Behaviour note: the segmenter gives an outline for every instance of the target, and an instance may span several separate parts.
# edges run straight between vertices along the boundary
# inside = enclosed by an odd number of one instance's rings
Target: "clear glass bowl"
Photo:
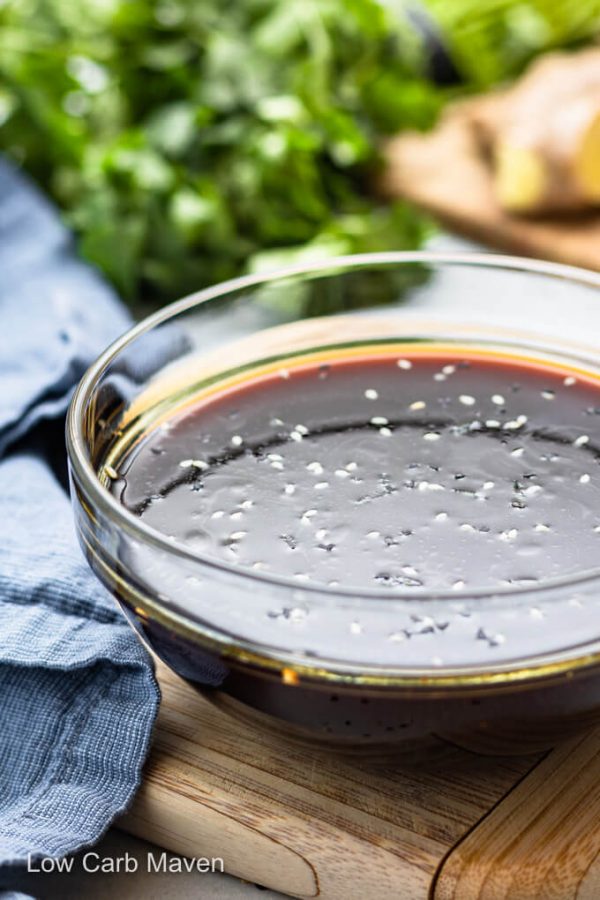
[[[200,387],[267,360],[279,359],[363,340],[451,344],[530,356],[600,375],[596,335],[600,334],[600,276],[583,270],[508,257],[475,254],[389,253],[343,258],[230,281],[184,299],[148,318],[108,348],[81,380],[68,413],[67,439],[76,527],[91,568],[118,599],[134,627],[169,666],[233,712],[302,738],[324,740],[352,750],[403,744],[409,750],[432,740],[486,752],[520,752],[550,746],[561,736],[600,718],[600,568],[527,586],[447,593],[406,588],[394,592],[326,586],[249,570],[203,555],[161,534],[127,511],[109,490],[110,473],[125,440],[140,439],[158,419]],[[469,658],[457,653],[452,633],[465,628],[488,635],[510,633],[508,641],[473,640]],[[440,622],[446,631],[443,659],[432,662],[432,647],[417,635],[434,632]],[[393,638],[409,628],[418,639],[400,642]]]

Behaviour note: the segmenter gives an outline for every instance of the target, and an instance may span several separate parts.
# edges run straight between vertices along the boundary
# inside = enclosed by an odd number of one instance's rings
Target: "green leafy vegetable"
[[[79,236],[81,249],[133,303],[161,303],[244,270],[256,270],[302,256],[419,246],[430,227],[425,217],[403,204],[384,206],[370,196],[369,184],[380,136],[408,127],[427,128],[449,95],[426,78],[427,50],[399,0],[135,0],[4,0],[0,5],[0,146],[52,193]],[[469,55],[467,35],[485,5],[471,0],[429,1],[466,77],[466,89],[512,73],[517,65],[512,54],[506,71],[502,70],[503,46],[514,47],[518,35],[531,32],[531,23],[508,15],[509,8],[541,6],[494,1]],[[548,20],[549,36],[538,37],[535,48],[586,34],[595,0],[576,0],[577,22],[567,28],[548,0],[547,16],[538,15],[537,24]]]
[[[82,253],[99,265],[128,298],[164,301],[243,270],[312,251],[316,254],[418,244],[426,228],[420,216],[404,207],[379,208],[368,198],[363,183],[379,134],[408,125],[427,126],[433,119],[440,103],[438,92],[425,80],[418,46],[409,28],[390,18],[376,0],[304,0],[297,2],[242,0],[224,5],[218,0],[16,0],[0,7],[1,146],[51,190],[80,236]]]

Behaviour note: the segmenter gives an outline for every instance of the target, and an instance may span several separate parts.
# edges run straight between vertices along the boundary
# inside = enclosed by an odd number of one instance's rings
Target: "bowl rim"
[[[91,462],[87,457],[83,426],[85,410],[91,393],[104,372],[121,352],[144,334],[183,313],[216,299],[264,284],[298,276],[334,275],[353,269],[422,263],[438,266],[462,266],[491,270],[498,269],[545,276],[600,290],[600,272],[535,259],[494,253],[419,251],[389,251],[332,257],[234,278],[189,294],[145,318],[112,342],[87,369],[75,390],[67,412],[66,441],[69,464],[77,482],[83,489],[87,500],[92,502],[120,528],[134,536],[140,543],[157,547],[171,557],[178,557],[210,569],[216,569],[245,584],[263,584],[322,598],[368,600],[370,610],[378,599],[389,607],[392,601],[466,601],[492,597],[534,597],[540,593],[562,588],[575,589],[600,579],[600,567],[572,575],[555,577],[532,585],[474,589],[459,592],[446,590],[432,592],[408,590],[390,593],[381,589],[360,589],[309,582],[300,583],[291,577],[247,569],[195,551],[185,545],[172,541],[127,510],[101,483]],[[498,663],[498,673],[522,669],[523,659],[515,659],[513,663]],[[166,604],[152,603],[156,613],[161,608],[171,619],[171,613]],[[323,672],[324,660],[315,659],[315,665],[307,670]],[[184,617],[188,624],[197,626],[202,624],[191,615]],[[446,681],[444,667],[432,681]],[[542,668],[546,669],[545,658],[538,656]],[[424,670],[415,668],[412,680]],[[589,652],[580,661],[590,663]],[[486,665],[486,672],[491,673],[494,665]],[[478,667],[464,666],[472,672]],[[583,650],[580,645],[570,650]]]

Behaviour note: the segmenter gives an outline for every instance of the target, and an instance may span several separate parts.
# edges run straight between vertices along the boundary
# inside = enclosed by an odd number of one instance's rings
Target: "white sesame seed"
[[[349,472],[343,469],[336,469],[334,473],[336,477],[343,479],[348,478],[349,476]]]
[[[588,443],[590,439],[589,436],[584,434],[580,436],[573,441],[573,445],[576,447],[579,447],[584,445]]]
[[[438,521],[446,521],[448,518],[448,513],[444,512],[440,512],[435,515],[435,519]]]
[[[267,453],[267,458],[272,461],[281,461],[283,460],[283,456],[279,454],[275,453],[269,453],[268,455]]]
[[[434,442],[440,439],[441,435],[437,432],[428,432],[423,435],[423,439],[430,442]]]
[[[192,466],[193,460],[191,459],[184,459],[179,462],[179,466],[182,468],[189,468]],[[109,468],[111,467],[105,467],[105,469]]]
[[[584,484],[589,483],[591,479],[590,475],[586,473],[586,474],[581,475],[579,479],[580,483]]]
[[[293,430],[290,434],[290,439],[296,442],[299,442],[303,440],[302,434],[300,434],[297,430]]]
[[[466,406],[473,406],[476,401],[474,397],[470,395],[462,394],[458,398],[460,403]]]
[[[303,517],[307,518],[311,518],[318,514],[316,509],[308,509],[303,513]]]
[[[552,531],[548,525],[541,523],[539,523],[534,526],[534,531],[544,533]]]
[[[396,364],[399,368],[404,370],[408,370],[412,368],[412,362],[406,359],[399,359]]]
[[[305,425],[301,424],[297,424],[294,429],[302,435],[307,435],[309,432],[309,430]]]
[[[441,372],[437,373],[434,373],[433,378],[435,381],[442,382],[446,380],[447,376]]]
[[[242,436],[238,435],[233,435],[230,442],[232,446],[236,447],[240,447],[243,443],[244,442]]]
[[[358,467],[358,466],[356,462],[351,462],[347,464],[346,463],[345,469],[350,472],[351,471],[356,471]]]
[[[456,370],[456,366],[454,365],[448,364],[450,365],[445,365],[442,369],[443,374],[448,375],[454,374]]]
[[[350,624],[350,633],[353,634],[357,635],[362,633],[363,629],[361,624],[360,623],[355,621]]]
[[[326,529],[322,528],[323,529],[318,529],[315,534],[315,536],[317,540],[321,540],[325,539],[328,533]]]
[[[483,489],[486,490],[490,490],[495,487],[495,482],[491,481],[485,481],[483,485]]]
[[[288,495],[292,495],[294,494],[296,490],[296,486],[293,484],[290,483],[286,484],[284,489],[284,493]]]
[[[387,427],[383,427],[379,428],[379,433],[381,436],[388,437],[392,435],[392,430]]]
[[[272,418],[270,421],[270,425],[276,427],[281,426],[285,423],[279,418]]]
[[[493,419],[489,419],[485,421],[485,423],[486,427],[491,428],[500,428],[502,423],[498,420]]]
[[[516,539],[518,535],[518,530],[514,528],[504,531],[499,534],[499,538],[504,541],[511,541]]]
[[[454,590],[459,590],[465,587],[465,582],[462,580],[457,580],[453,582],[451,586],[453,591]]]
[[[380,532],[375,530],[376,531],[371,531],[366,534],[367,538],[371,539],[375,539],[380,538],[381,534]]]
[[[324,470],[322,465],[319,461],[314,461],[306,465],[307,470],[315,474],[322,474]]]
[[[388,424],[389,420],[384,416],[375,416],[370,419],[370,424],[377,426],[384,426]]]
[[[406,640],[406,634],[400,630],[399,632],[393,632],[388,635],[388,640],[391,642],[402,642]]]
[[[504,406],[505,404],[505,399],[503,395],[498,394],[494,394],[491,398],[492,402],[496,405],[500,406]]]
[[[230,514],[230,518],[233,520],[238,520],[242,519],[243,515],[244,514],[240,511],[235,511]]]
[[[238,541],[244,538],[247,534],[247,532],[243,531],[237,531],[230,534],[230,540],[234,541]]]
[[[328,488],[330,483],[326,481],[322,481],[315,484],[314,487],[315,490],[324,490]]]
[[[475,532],[476,530],[474,526],[469,523],[463,523],[459,526],[461,530],[467,532]]]
[[[288,369],[282,369],[279,371],[279,375],[281,378],[286,380],[290,378],[290,374]]]
[[[278,470],[284,470],[284,463],[277,460],[270,462],[271,469],[272,468]]]
[[[568,376],[564,378],[563,383],[567,387],[571,386],[575,384],[577,380],[574,376]]]
[[[211,519],[219,519],[223,517],[224,515],[224,511],[222,510],[215,510],[211,515]]]
[[[542,398],[546,400],[553,400],[555,396],[555,395],[554,391],[548,390],[543,390],[541,393]]]
[[[378,393],[375,389],[370,388],[365,390],[364,394],[366,398],[370,400],[374,400],[378,399],[379,394]]]
[[[416,576],[419,574],[417,569],[415,567],[408,565],[406,565],[401,567],[401,571],[405,574],[409,576]]]
[[[543,612],[537,607],[532,607],[529,611],[530,617],[537,620],[540,620],[544,618]]]
[[[426,407],[426,403],[423,401],[414,401],[409,405],[409,409],[415,411],[424,409]]]
[[[252,500],[248,499],[246,499],[239,504],[242,509],[248,509],[252,507],[254,505]]]
[[[257,561],[252,564],[252,568],[258,570],[264,569],[267,565],[263,562],[261,561]]]
[[[511,451],[511,455],[516,457],[520,457],[524,454],[525,450],[522,446]]]

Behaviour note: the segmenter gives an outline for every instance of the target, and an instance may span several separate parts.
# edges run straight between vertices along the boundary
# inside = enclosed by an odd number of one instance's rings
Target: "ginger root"
[[[474,102],[468,112],[481,146],[491,157],[495,193],[501,206],[510,212],[537,213],[575,211],[600,204],[600,48],[593,48],[576,54],[552,54],[535,63],[514,87]]]

